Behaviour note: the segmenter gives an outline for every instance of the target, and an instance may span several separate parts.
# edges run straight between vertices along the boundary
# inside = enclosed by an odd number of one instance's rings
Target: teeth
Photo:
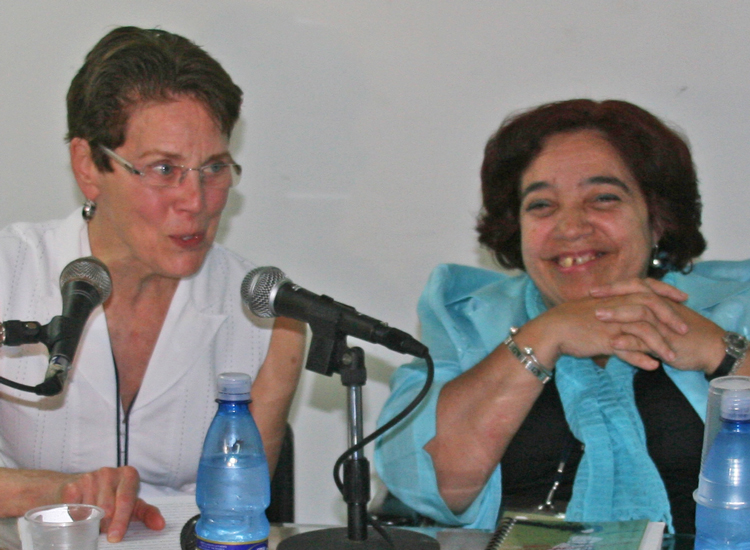
[[[558,263],[561,267],[566,268],[572,267],[574,265],[581,265],[594,259],[596,255],[592,254],[586,254],[588,255],[576,256],[565,256],[558,259]]]

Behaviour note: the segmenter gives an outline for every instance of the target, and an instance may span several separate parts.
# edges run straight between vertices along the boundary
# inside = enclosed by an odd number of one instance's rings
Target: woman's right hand
[[[83,474],[74,474],[59,487],[59,502],[95,504],[105,510],[105,514],[101,524],[101,531],[106,533],[109,542],[121,542],[131,520],[142,521],[149,529],[158,530],[164,529],[165,521],[158,508],[148,504],[138,496],[140,480],[137,470],[131,466],[114,468],[106,467]]]
[[[101,468],[92,472],[80,474],[68,474],[47,470],[30,470],[10,468],[0,468],[0,487],[4,497],[0,501],[0,517],[19,517],[30,509],[44,505],[62,503],[81,503],[97,505],[106,511],[101,524],[101,531],[106,533],[109,542],[119,542],[123,537],[131,520],[142,521],[149,529],[158,530],[164,529],[165,521],[158,508],[148,504],[138,497],[140,482],[138,471],[130,465],[116,468]]]

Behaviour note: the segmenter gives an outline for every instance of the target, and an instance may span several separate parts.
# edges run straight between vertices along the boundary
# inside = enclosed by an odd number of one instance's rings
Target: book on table
[[[550,516],[531,514],[506,514],[500,522],[485,550],[657,550],[661,548],[665,524],[661,522],[652,522],[645,520],[610,522],[572,522]]]

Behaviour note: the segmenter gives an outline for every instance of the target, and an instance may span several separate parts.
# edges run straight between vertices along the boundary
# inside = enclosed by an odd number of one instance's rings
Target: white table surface
[[[152,500],[153,504],[159,507],[166,520],[167,525],[163,531],[151,531],[138,522],[132,523],[122,542],[114,544],[107,542],[103,534],[100,538],[98,550],[179,550],[180,533],[185,522],[199,512],[192,497],[168,497],[160,500]],[[428,529],[417,529],[439,540],[441,550],[484,550],[492,533],[462,529]],[[269,540],[269,550],[275,550],[280,541],[296,534],[324,528],[328,526],[296,524],[271,525]],[[21,545],[16,518],[0,519],[0,550],[21,550]]]

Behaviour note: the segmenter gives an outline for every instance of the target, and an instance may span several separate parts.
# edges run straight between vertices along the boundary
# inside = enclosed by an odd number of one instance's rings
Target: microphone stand
[[[373,528],[367,526],[367,504],[370,499],[370,479],[369,462],[359,448],[345,460],[343,466],[343,485],[342,490],[348,513],[347,528],[328,528],[295,535],[280,542],[277,550],[304,550],[312,548],[324,548],[328,550],[379,550],[383,549],[438,550],[439,544],[436,539],[415,531],[389,527],[385,528],[389,541]],[[342,385],[347,386],[347,402],[349,447],[357,446],[363,439],[362,387],[366,382],[367,375],[364,363],[364,352],[360,347],[349,348],[346,342],[346,335],[336,329],[336,320],[323,322],[311,323],[312,337],[306,368],[328,376],[335,372],[340,374]]]

